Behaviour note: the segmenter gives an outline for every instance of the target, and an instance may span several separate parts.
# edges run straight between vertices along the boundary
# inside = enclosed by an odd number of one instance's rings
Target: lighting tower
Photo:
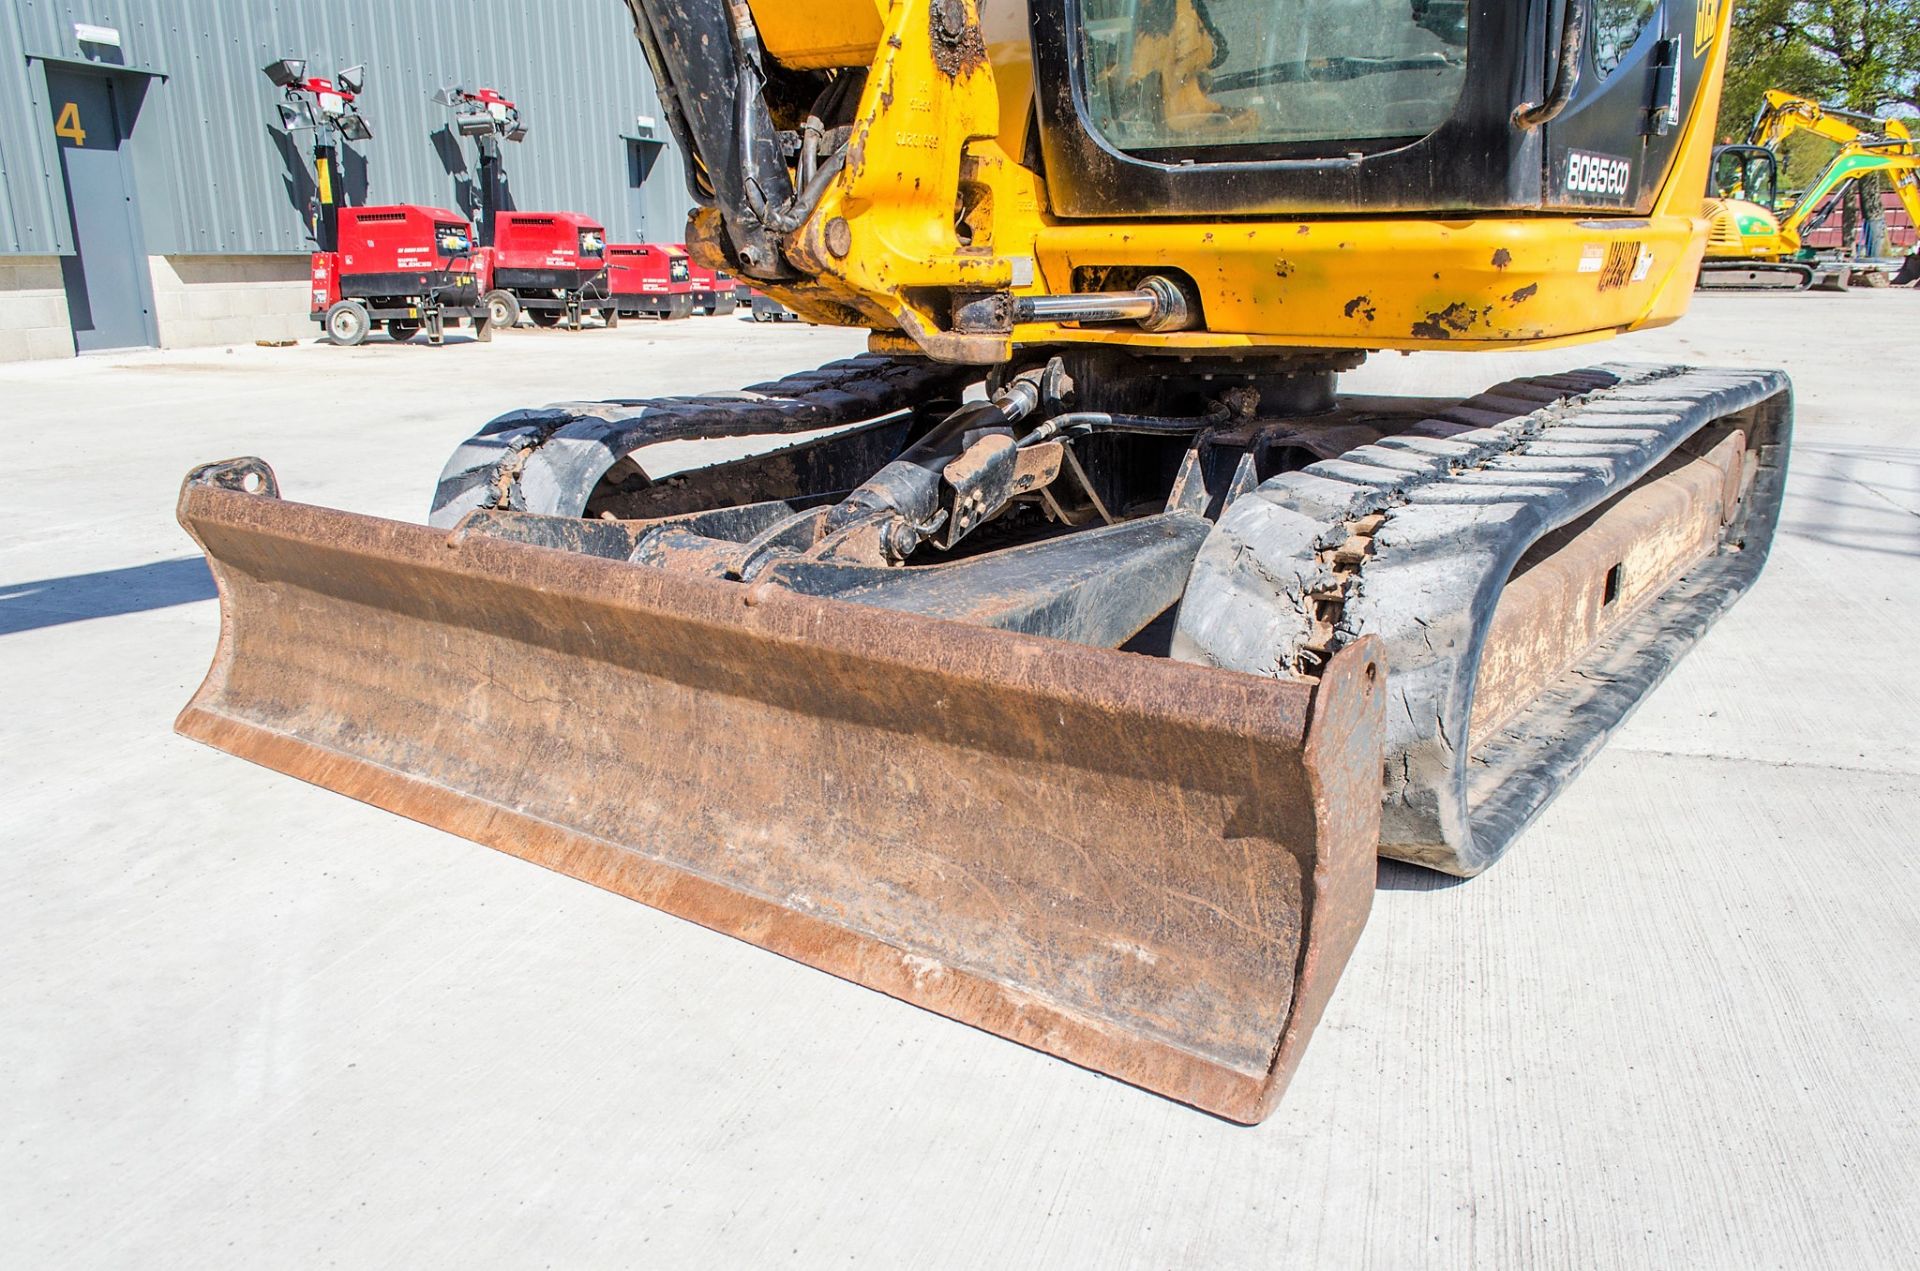
[[[285,97],[277,106],[281,122],[289,134],[304,128],[314,131],[313,156],[317,194],[313,231],[319,250],[330,252],[338,249],[338,205],[334,183],[339,140],[362,141],[371,139],[371,128],[354,103],[364,86],[365,65],[358,65],[339,70],[333,80],[306,76],[307,60],[287,58],[269,64],[262,70]]]
[[[441,89],[432,96],[432,100],[451,109],[454,115],[454,128],[459,135],[474,138],[479,157],[479,209],[474,219],[478,222],[477,237],[482,246],[493,246],[495,215],[498,204],[502,140],[516,142],[524,140],[528,130],[517,105],[492,88],[467,88],[456,85]]]

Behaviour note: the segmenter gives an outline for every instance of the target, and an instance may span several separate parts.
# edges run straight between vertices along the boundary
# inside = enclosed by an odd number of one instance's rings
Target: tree
[[[1818,100],[1829,100],[1841,86],[1837,64],[1818,55],[1792,24],[1793,11],[1804,6],[1789,0],[1752,0],[1736,7],[1729,59],[1717,130],[1720,142],[1740,142],[1761,105],[1764,91],[1777,87]]]
[[[1920,109],[1920,0],[1753,0],[1737,8],[1718,130],[1722,140],[1741,140],[1767,88],[1777,88],[1874,116],[1910,116]],[[1885,242],[1878,176],[1859,183],[1871,241]]]

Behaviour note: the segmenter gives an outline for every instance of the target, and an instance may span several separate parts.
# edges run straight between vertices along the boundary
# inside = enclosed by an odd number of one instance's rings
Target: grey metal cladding
[[[56,254],[72,252],[64,191],[58,176],[57,156],[51,135],[52,122],[45,101],[45,80],[38,64],[29,65],[22,30],[24,17],[34,0],[17,0],[12,15],[0,20],[0,252]]]
[[[147,246],[154,254],[302,252],[311,249],[304,214],[309,133],[295,134],[290,153],[274,116],[279,95],[259,69],[276,57],[307,57],[311,73],[330,77],[343,66],[366,64],[366,88],[360,102],[373,128],[373,140],[348,146],[341,166],[358,203],[362,177],[367,202],[461,207],[459,183],[475,166],[471,146],[458,141],[459,170],[433,138],[451,117],[428,96],[447,83],[495,87],[519,104],[531,130],[525,143],[506,146],[505,167],[514,207],[577,211],[601,218],[613,239],[681,239],[689,196],[645,60],[619,0],[11,0],[0,17],[0,254],[49,254],[72,250],[41,58],[100,60],[116,51],[77,44],[75,22],[117,28],[123,66],[160,72],[141,101],[131,141]],[[630,137],[641,114],[658,120],[654,134],[663,141],[642,189],[630,185]]]

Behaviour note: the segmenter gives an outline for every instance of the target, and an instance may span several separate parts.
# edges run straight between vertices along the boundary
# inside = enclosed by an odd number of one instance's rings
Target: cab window
[[[1593,0],[1592,9],[1591,45],[1594,64],[1603,75],[1611,74],[1622,62],[1660,7],[1658,0]]]
[[[1760,150],[1728,150],[1719,154],[1715,160],[1713,175],[1715,197],[1744,200],[1770,209],[1774,206],[1776,190],[1776,163],[1772,156]]]
[[[1344,152],[1431,133],[1453,113],[1465,83],[1468,7],[1465,0],[1082,0],[1078,35],[1093,128],[1118,149],[1150,153],[1216,146],[1302,146],[1312,151]]]

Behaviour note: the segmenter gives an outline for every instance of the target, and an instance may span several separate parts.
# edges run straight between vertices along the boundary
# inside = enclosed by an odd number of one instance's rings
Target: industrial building
[[[309,336],[307,276],[316,194],[309,130],[287,127],[276,110],[283,96],[261,69],[282,58],[305,59],[310,76],[364,67],[356,107],[371,126],[371,138],[343,142],[339,165],[340,193],[348,204],[419,203],[474,213],[478,196],[476,156],[433,93],[452,85],[489,87],[516,101],[529,134],[504,155],[504,206],[586,213],[622,242],[681,239],[688,200],[682,169],[625,10],[612,0],[276,0],[15,0],[0,21],[0,361],[150,346],[175,347]]]

